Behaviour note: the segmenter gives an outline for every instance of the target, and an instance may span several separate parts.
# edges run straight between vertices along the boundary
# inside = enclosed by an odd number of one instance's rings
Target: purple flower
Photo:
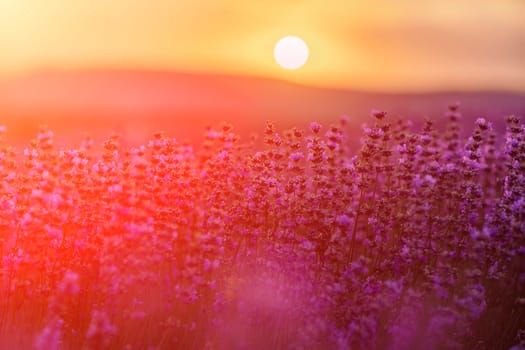
[[[347,214],[341,214],[343,215],[338,215],[336,218],[336,223],[340,226],[346,227],[350,225],[352,222],[351,218],[346,215]]]

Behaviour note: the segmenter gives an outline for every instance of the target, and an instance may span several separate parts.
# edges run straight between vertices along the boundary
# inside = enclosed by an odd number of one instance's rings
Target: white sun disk
[[[278,64],[282,67],[286,69],[297,69],[304,65],[308,58],[309,52],[308,48],[306,44],[303,40],[298,37],[292,36],[286,36],[278,41],[275,46],[274,51],[274,57]]]

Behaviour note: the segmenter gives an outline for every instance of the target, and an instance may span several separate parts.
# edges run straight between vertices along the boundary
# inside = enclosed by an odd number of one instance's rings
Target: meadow
[[[0,348],[19,349],[503,349],[525,344],[525,127],[516,116],[508,116],[505,133],[494,131],[489,120],[478,118],[472,126],[463,122],[458,103],[448,107],[444,129],[430,120],[416,127],[408,120],[390,118],[385,111],[373,110],[360,136],[348,127],[349,121],[345,116],[335,125],[314,124],[282,131],[269,121],[257,139],[242,140],[228,122],[206,129],[202,145],[181,142],[158,131],[142,145],[128,144],[116,135],[106,140],[100,148],[89,137],[67,147],[55,145],[53,131],[43,128],[25,148],[12,147],[4,140],[9,131],[1,127],[0,162]]]

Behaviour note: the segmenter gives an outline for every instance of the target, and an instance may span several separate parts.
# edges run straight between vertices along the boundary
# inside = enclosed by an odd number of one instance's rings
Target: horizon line
[[[525,96],[525,89],[499,88],[498,87],[492,88],[487,87],[475,89],[454,87],[444,88],[396,89],[379,88],[375,89],[346,86],[318,84],[312,84],[304,82],[299,82],[293,79],[279,78],[274,76],[251,74],[198,70],[167,70],[151,68],[140,68],[126,67],[122,68],[109,67],[85,67],[75,68],[71,67],[55,68],[57,67],[47,68],[43,67],[18,71],[6,72],[0,71],[0,83],[12,82],[21,79],[34,77],[43,74],[81,74],[96,73],[147,74],[170,75],[180,75],[237,79],[251,80],[270,81],[277,83],[282,83],[298,87],[311,88],[327,91],[369,94],[390,95],[405,95],[460,94],[480,94],[484,93],[493,94],[504,94]]]

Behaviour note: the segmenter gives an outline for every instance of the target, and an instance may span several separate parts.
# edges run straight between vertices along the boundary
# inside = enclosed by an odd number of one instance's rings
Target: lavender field
[[[383,111],[373,110],[360,136],[351,131],[344,116],[337,125],[314,124],[281,132],[270,121],[257,139],[242,140],[228,122],[206,130],[200,147],[180,141],[158,132],[142,145],[128,144],[115,135],[99,147],[89,138],[65,148],[54,144],[52,131],[44,128],[23,150],[3,142],[0,146],[0,279],[0,349],[426,349],[494,349],[525,348],[525,127],[518,117],[509,116],[505,133],[493,131],[490,121],[479,117],[473,126],[462,122],[458,103],[447,108],[445,129],[429,120],[416,129],[409,120],[396,120]],[[1,128],[2,138],[10,132]]]

